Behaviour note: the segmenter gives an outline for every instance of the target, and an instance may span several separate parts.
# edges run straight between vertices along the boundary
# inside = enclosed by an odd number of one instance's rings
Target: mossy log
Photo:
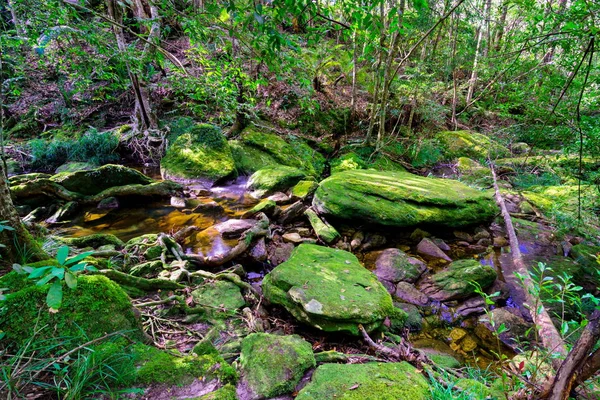
[[[176,290],[185,288],[185,286],[169,280],[161,279],[148,279],[134,276],[118,271],[110,269],[99,270],[98,273],[107,277],[108,278],[121,285],[132,287],[146,291],[165,290]]]

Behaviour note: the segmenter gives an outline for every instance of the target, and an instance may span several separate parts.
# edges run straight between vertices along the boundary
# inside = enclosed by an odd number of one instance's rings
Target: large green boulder
[[[229,315],[235,313],[237,309],[241,308],[246,304],[239,287],[235,284],[229,281],[210,281],[203,284],[191,293],[194,303],[211,311],[213,315]]]
[[[409,227],[424,224],[436,224],[451,227],[457,227],[479,223],[492,219],[497,212],[492,193],[476,190],[454,180],[423,177],[406,172],[381,172],[369,170],[354,170],[337,173],[321,182],[313,200],[314,209],[321,214],[361,224],[367,223],[386,226]]]
[[[438,301],[443,301],[466,298],[475,293],[478,285],[481,289],[485,289],[492,285],[497,276],[496,270],[492,267],[488,265],[483,265],[479,261],[471,259],[453,261],[446,269],[426,278],[420,288],[422,292],[426,294],[431,298]]]
[[[279,191],[286,190],[293,186],[306,177],[306,173],[298,168],[279,165],[277,166],[272,166],[261,169],[252,174],[247,184],[248,189],[253,191],[253,196],[260,197]]]
[[[208,124],[197,124],[186,133],[182,134],[170,145],[161,161],[161,173],[164,179],[170,179],[184,181],[203,180],[211,184],[235,174],[235,165],[231,149],[224,135],[218,127]]]
[[[398,363],[334,364],[324,364],[318,367],[313,375],[310,383],[299,392],[295,400],[327,400],[331,399],[342,400],[424,400],[429,398],[430,391],[426,380],[418,370],[406,362]]]
[[[380,327],[386,317],[394,315],[395,313],[390,295],[373,274],[362,266],[354,255],[346,251],[309,244],[300,244],[292,253],[289,259],[265,276],[262,285],[264,295],[267,300],[274,304],[282,305],[298,320],[325,331],[340,331],[356,335],[360,334],[358,325],[362,324],[368,331]]]
[[[510,156],[510,153],[508,149],[484,135],[479,133],[467,131],[444,131],[437,134],[436,138],[441,145],[443,149],[444,154],[447,159],[453,159],[461,157],[467,157],[479,160],[484,160],[489,157],[494,158]]]
[[[252,173],[269,166],[278,165],[282,165],[297,168],[304,171],[309,175],[317,177],[322,174],[325,164],[325,160],[323,156],[301,140],[293,139],[288,142],[274,134],[265,132],[254,126],[249,126],[242,133],[239,140],[231,142],[232,147],[237,169],[241,173]]]
[[[61,308],[56,312],[52,312],[45,303],[49,285],[37,286],[34,280],[30,280],[25,286],[17,285],[15,292],[8,284],[9,292],[0,309],[0,331],[6,332],[6,338],[17,343],[23,343],[31,337],[36,326],[42,329],[38,334],[37,339],[52,337],[81,337],[85,335],[86,340],[92,340],[103,336],[107,333],[123,330],[129,335],[138,338],[143,337],[140,323],[136,317],[129,298],[120,286],[105,277],[97,275],[90,276],[84,275],[79,277],[76,289],[70,289],[65,285],[63,289],[63,300]],[[0,281],[3,287],[8,282]]]
[[[296,335],[284,336],[262,333],[254,333],[243,339],[240,357],[240,363],[242,374],[242,379],[237,391],[245,394],[240,398],[257,399],[270,398],[287,393],[292,392],[306,370],[316,365],[311,344]]]
[[[91,170],[83,170],[75,172],[64,172],[53,175],[50,179],[70,191],[79,193],[85,195],[95,195],[107,189],[114,187],[138,184],[139,185],[149,185],[154,181],[145,175],[138,171],[124,166],[110,164]]]

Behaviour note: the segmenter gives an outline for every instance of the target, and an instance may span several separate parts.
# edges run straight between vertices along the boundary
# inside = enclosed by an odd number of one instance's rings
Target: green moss
[[[235,162],[235,166],[238,174],[242,174],[249,175],[263,168],[270,166],[277,165],[278,163],[276,159],[267,153],[250,145],[243,143],[238,140],[231,140],[229,143],[232,150],[232,154]]]
[[[235,383],[237,376],[235,369],[225,362],[222,357],[214,354],[198,356],[194,355],[178,357],[150,346],[142,345],[136,345],[134,348],[136,365],[140,366],[137,371],[137,382],[143,384],[150,384],[154,383],[174,385],[184,385],[192,383],[196,379],[209,379],[217,378],[226,383]]]
[[[385,318],[393,314],[393,307],[390,295],[373,274],[362,266],[354,255],[345,251],[309,244],[300,244],[293,252],[289,259],[278,266],[265,277],[262,285],[265,298],[272,303],[282,305],[298,320],[325,331],[342,331],[359,336],[358,324],[363,324],[368,331],[380,327]]]
[[[254,191],[254,196],[259,197],[290,188],[306,177],[306,174],[301,170],[296,168],[285,166],[270,166],[262,169],[254,173],[250,178],[248,182],[248,188]]]
[[[270,398],[293,391],[307,369],[316,366],[311,344],[296,335],[288,336],[283,336],[261,333],[255,333],[246,337],[242,342],[242,348],[240,358],[240,363],[243,373],[243,379],[257,398]]]
[[[141,327],[135,315],[129,298],[117,284],[102,276],[97,275],[89,276],[79,276],[77,286],[74,290],[64,287],[63,304],[58,312],[52,313],[45,304],[46,296],[49,285],[39,286],[33,285],[24,287],[20,290],[8,295],[3,307],[0,312],[0,330],[7,332],[7,338],[17,343],[21,343],[31,336],[39,313],[38,328],[45,327],[38,337],[80,336],[81,331],[90,339],[95,339],[108,333],[123,330],[134,331],[128,334],[136,338],[141,338]]]
[[[230,384],[226,384],[226,385],[215,391],[197,398],[191,400],[237,400],[236,387]]]
[[[474,281],[484,289],[492,285],[497,276],[496,270],[492,267],[488,265],[483,265],[476,260],[470,259],[453,261],[447,268],[431,276],[431,280],[434,284],[436,290],[426,293],[433,299],[442,301],[467,297],[475,292]]]
[[[310,196],[315,192],[318,187],[318,183],[314,181],[308,180],[302,180],[295,185],[291,190],[291,193],[293,197],[301,199],[305,199]]]
[[[152,246],[147,249],[143,254],[144,258],[147,260],[153,260],[158,258],[162,255],[163,247],[161,246]]]
[[[440,143],[444,149],[444,154],[447,159],[453,159],[461,157],[467,157],[479,160],[484,160],[488,157],[495,158],[511,155],[508,149],[495,142],[488,137],[478,133],[466,131],[445,131],[437,134],[436,138]]]
[[[368,223],[387,226],[408,227],[423,224],[437,224],[453,227],[458,227],[490,220],[497,212],[497,207],[493,199],[493,193],[480,191],[453,180],[423,177],[404,172],[379,172],[367,170],[358,170],[337,173],[321,182],[315,194],[313,205],[317,212],[357,223]]]
[[[161,174],[166,179],[186,180],[197,179],[206,179],[212,182],[232,176],[235,172],[235,165],[229,144],[219,128],[208,124],[198,124],[187,133],[182,134],[171,144],[161,162]]]
[[[218,281],[207,282],[195,290],[191,293],[195,303],[201,307],[207,308],[211,316],[223,316],[232,315],[240,308],[246,304],[239,287],[232,282],[217,280]]]
[[[61,242],[67,245],[72,247],[83,248],[89,247],[96,248],[106,245],[113,245],[117,248],[121,249],[125,245],[123,241],[118,238],[114,235],[110,234],[104,234],[100,233],[73,238],[56,238]]]
[[[424,400],[428,398],[429,392],[427,381],[416,369],[406,362],[399,363],[335,364],[325,364],[318,367],[312,378],[311,382],[297,395],[296,400],[327,400],[331,399],[348,400],[396,400],[400,399],[415,400]]]
[[[119,165],[114,165],[110,164],[91,170],[87,170],[70,173],[66,172],[60,173],[52,176],[51,180],[59,184],[68,190],[86,195],[95,195],[107,189],[120,186],[135,185],[148,185],[154,181],[137,170]]]
[[[330,162],[331,168],[331,174],[335,173],[350,170],[365,169],[367,165],[361,158],[360,156],[353,152],[349,152],[338,157],[334,159]]]
[[[313,229],[318,237],[326,243],[329,244],[333,243],[338,240],[341,236],[335,228],[321,220],[317,214],[311,209],[306,209],[305,213]]]
[[[434,364],[440,367],[447,369],[454,369],[459,368],[463,365],[456,358],[452,356],[447,354],[437,353],[428,354],[428,356]]]

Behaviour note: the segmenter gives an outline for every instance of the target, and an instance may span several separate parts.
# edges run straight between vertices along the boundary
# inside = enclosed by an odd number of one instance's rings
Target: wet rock
[[[364,233],[361,231],[357,231],[353,236],[350,245],[351,249],[354,250],[360,247],[364,238]]]
[[[383,246],[387,243],[387,239],[385,236],[375,233],[368,233],[364,239],[360,249],[364,252],[372,249],[379,248]]]
[[[423,375],[407,362],[398,363],[334,364],[324,364],[318,367],[313,375],[310,383],[299,392],[296,400],[352,399],[371,400],[380,400],[385,398],[396,399],[424,400],[429,398],[430,393],[429,386]]]
[[[502,324],[507,330],[497,336],[505,346],[515,352],[518,352],[519,346],[519,342],[527,339],[528,335],[525,333],[532,327],[521,316],[517,315],[518,311],[504,307],[492,310],[489,315],[481,316],[475,329],[475,333],[480,340],[490,349],[497,351],[496,331]],[[494,323],[494,327],[489,323],[490,318]]]
[[[239,220],[231,219],[213,226],[211,228],[217,231],[224,238],[230,239],[231,238],[239,238],[243,233],[252,228],[256,225],[257,221],[250,219],[243,219]]]
[[[482,238],[484,239],[480,239],[477,241],[477,245],[483,247],[491,246],[492,242],[491,240],[487,238]]]
[[[313,210],[309,208],[304,213],[307,217],[316,235],[324,242],[328,244],[334,243],[336,241],[340,239],[340,235],[336,229],[325,221],[320,218]]]
[[[170,199],[170,204],[172,207],[179,208],[185,208],[186,206],[186,201],[184,198],[175,196],[172,196]]]
[[[267,249],[266,245],[265,240],[264,238],[260,238],[254,245],[250,250],[249,255],[255,262],[261,263],[267,260]]]
[[[435,261],[439,260],[443,260],[448,262],[452,262],[452,259],[447,255],[431,240],[427,238],[423,238],[417,246],[417,253],[426,259]]]
[[[113,245],[118,249],[124,248],[124,242],[115,236],[111,234],[93,234],[74,238],[54,237],[59,241],[71,247],[84,248],[88,247],[97,248],[108,244]]]
[[[432,238],[431,240],[435,243],[437,247],[441,249],[442,251],[446,252],[451,250],[450,246],[444,241],[442,239],[436,238]]]
[[[277,205],[282,205],[287,204],[291,202],[291,198],[284,193],[280,192],[278,192],[269,196],[267,199],[270,200],[274,201]]]
[[[475,298],[468,299],[463,302],[457,307],[455,312],[459,316],[464,318],[472,315],[483,314],[486,309],[486,305],[485,300],[481,297],[473,297]]]
[[[315,245],[302,244],[294,250],[289,260],[278,266],[265,277],[262,285],[265,298],[272,303],[282,305],[298,320],[325,331],[341,331],[356,335],[360,334],[356,325],[361,324],[369,331],[381,326],[385,318],[393,314],[392,300],[389,294],[372,273],[364,268],[353,254],[343,251]]]
[[[117,209],[120,207],[120,203],[116,197],[108,197],[104,199],[103,199],[98,203],[97,208],[103,210],[108,210]]]
[[[256,171],[250,178],[247,184],[247,188],[251,191],[252,197],[261,198],[266,195],[279,191],[288,189],[296,184],[301,180],[306,177],[306,173],[300,169],[284,166],[271,166]]]
[[[407,303],[413,304],[419,306],[426,306],[430,300],[428,296],[422,292],[415,288],[415,286],[407,282],[399,282],[396,286],[394,296],[399,299]]]
[[[476,242],[477,241],[481,239],[489,239],[491,236],[489,232],[483,229],[479,228],[477,228],[475,232],[476,232],[473,238]]]
[[[210,201],[210,202],[198,204],[192,211],[192,212],[197,213],[216,213],[223,212],[224,210],[223,206],[214,201]]]
[[[428,238],[432,236],[430,233],[419,228],[417,228],[410,234],[410,239],[415,242],[419,242],[420,241],[424,238]]]
[[[251,209],[246,212],[242,215],[242,218],[250,218],[255,215],[261,212],[270,217],[274,216],[277,209],[277,205],[273,200],[267,199],[263,199],[256,205]]]
[[[63,205],[50,217],[46,221],[47,223],[52,224],[63,222],[68,220],[77,213],[79,206],[77,202],[70,201]]]
[[[504,247],[509,245],[508,241],[505,237],[501,236],[497,236],[493,238],[493,246],[496,247]]]
[[[235,165],[231,150],[225,137],[218,127],[207,124],[196,124],[188,132],[181,135],[170,145],[160,163],[162,178],[167,179],[185,181],[201,180],[210,185],[217,181],[222,180],[235,174]]]
[[[376,267],[373,271],[380,281],[388,281],[395,284],[401,281],[413,283],[418,279],[427,268],[425,263],[408,255],[399,249],[393,248],[385,250],[380,254],[375,263]]]
[[[478,261],[467,259],[453,262],[444,270],[426,278],[421,286],[421,290],[431,298],[440,301],[444,301],[467,298],[475,292],[475,288],[471,282],[476,282],[483,290],[494,284],[497,274],[494,268],[486,265],[481,265]]]
[[[297,335],[287,336],[281,336],[263,333],[253,333],[242,340],[242,347],[240,357],[240,364],[242,377],[237,389],[237,394],[240,399],[256,400],[261,399],[270,399],[276,396],[292,392],[301,379],[307,369],[314,367],[316,364],[311,344],[307,342]]]
[[[409,227],[421,224],[435,224],[453,227],[464,226],[489,220],[496,214],[497,208],[493,200],[491,192],[484,192],[468,187],[460,182],[444,179],[422,177],[405,172],[387,172],[367,170],[354,170],[337,173],[321,182],[313,200],[313,207],[320,215],[332,216],[359,224],[370,223],[384,226]]]
[[[468,233],[461,231],[454,231],[453,233],[456,238],[462,241],[469,242],[473,242],[473,237]]]
[[[86,195],[95,195],[109,188],[139,184],[140,185],[149,185],[154,181],[137,170],[119,165],[108,164],[98,168],[91,170],[80,171],[71,173],[62,173],[52,176],[50,179],[68,190]]]
[[[302,215],[307,208],[301,201],[297,201],[299,202],[294,203],[282,211],[279,217],[279,222],[283,225],[289,223],[298,218]]]
[[[298,244],[303,242],[303,238],[297,233],[287,233],[281,236],[285,242]]]
[[[51,212],[48,207],[37,207],[22,219],[25,224],[30,224],[42,221],[42,220],[48,216]]]
[[[405,303],[393,302],[395,307],[399,308],[407,314],[407,317],[403,324],[405,328],[409,329],[412,332],[417,332],[421,331],[422,327],[422,321],[423,319],[419,310],[416,306],[412,304]]]

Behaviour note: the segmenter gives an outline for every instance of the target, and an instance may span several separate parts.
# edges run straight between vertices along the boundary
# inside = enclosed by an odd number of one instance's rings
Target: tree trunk
[[[494,48],[496,52],[500,51],[502,44],[502,40],[504,35],[507,15],[508,11],[508,1],[506,0],[501,5],[500,17],[496,27],[496,32],[494,40]]]
[[[466,102],[467,104],[471,102],[476,84],[477,80],[478,72],[478,65],[480,57],[480,50],[484,31],[485,27],[485,21],[483,21],[478,31],[476,48],[474,58],[471,75],[469,82],[468,93],[467,92]]]
[[[17,246],[26,250],[30,256],[28,261],[38,261],[49,258],[40,247],[33,239],[23,225],[11,199],[8,181],[6,177],[6,172],[2,163],[0,163],[0,221],[14,230],[4,230],[0,232],[0,243],[7,247],[0,247],[0,263],[6,262],[8,265],[20,261]]]

